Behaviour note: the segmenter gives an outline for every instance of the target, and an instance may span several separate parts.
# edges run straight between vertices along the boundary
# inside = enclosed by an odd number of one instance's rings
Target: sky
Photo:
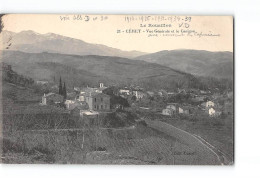
[[[41,34],[54,33],[82,40],[89,43],[98,44],[102,44],[111,47],[127,51],[135,50],[150,53],[165,50],[186,49],[190,49],[214,51],[229,51],[233,52],[233,16],[183,16],[165,15],[161,16],[157,15],[89,15],[85,14],[77,15],[70,14],[66,15],[52,14],[53,15],[35,14],[10,14],[3,17],[4,30],[19,32],[26,30],[31,30]],[[200,33],[214,35],[212,36],[199,36]],[[154,27],[148,27],[150,23]],[[169,27],[157,27],[164,25]],[[190,31],[189,35],[186,33]],[[184,30],[184,33],[180,32]]]

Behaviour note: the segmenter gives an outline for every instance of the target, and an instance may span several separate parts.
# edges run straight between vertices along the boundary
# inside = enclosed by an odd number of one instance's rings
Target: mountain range
[[[5,51],[19,51],[29,53],[34,53],[30,56],[37,56],[36,52],[40,54],[38,56],[42,56],[41,53],[46,52],[56,54],[63,54],[64,56],[78,55],[88,59],[92,55],[91,59],[95,56],[105,56],[98,58],[105,59],[109,59],[113,58],[116,59],[121,58],[121,61],[128,61],[130,58],[134,63],[139,64],[137,61],[143,61],[158,64],[162,66],[169,67],[176,71],[182,71],[197,76],[221,78],[232,79],[233,77],[233,52],[213,52],[202,50],[179,50],[161,51],[154,53],[147,54],[139,51],[125,51],[98,44],[91,44],[78,39],[76,39],[52,33],[40,34],[33,31],[24,31],[17,33],[6,31],[2,31],[2,46]],[[108,64],[104,61],[108,65]]]
[[[2,41],[4,49],[14,50],[31,53],[39,53],[44,52],[57,53],[66,54],[87,55],[113,56],[132,58],[145,54],[144,52],[134,51],[123,51],[119,49],[114,48],[99,44],[93,44],[85,42],[81,40],[68,37],[52,33],[40,34],[30,30],[26,31],[22,31],[18,33],[13,32],[9,31],[2,31]]]

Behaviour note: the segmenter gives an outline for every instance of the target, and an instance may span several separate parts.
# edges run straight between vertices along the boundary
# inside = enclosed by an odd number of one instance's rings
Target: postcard
[[[7,164],[92,164],[115,165],[234,165],[234,85],[233,16],[148,15],[56,14],[1,14],[0,45],[1,78],[0,83],[1,96],[0,101],[1,131],[1,162]]]

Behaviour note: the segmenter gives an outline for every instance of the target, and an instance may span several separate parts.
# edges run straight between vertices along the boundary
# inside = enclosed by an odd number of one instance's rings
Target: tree
[[[62,95],[63,95],[62,82],[61,77],[60,77],[59,90],[59,94]]]
[[[64,81],[63,90],[63,94],[65,100],[67,97],[66,85]]]

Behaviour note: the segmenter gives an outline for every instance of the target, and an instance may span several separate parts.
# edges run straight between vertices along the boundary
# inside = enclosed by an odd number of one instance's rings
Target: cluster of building
[[[167,104],[166,108],[162,110],[162,114],[164,115],[168,115],[171,116],[175,114],[190,114],[191,112],[191,108],[189,107],[190,106],[180,105],[176,103],[171,103]]]
[[[200,111],[202,111],[211,117],[215,117],[221,115],[222,112],[221,111],[217,105],[212,101],[206,101],[197,106],[195,106],[188,104],[182,104],[182,105],[175,103],[171,103],[167,104],[166,108],[162,110],[162,114],[165,115],[171,116],[175,114],[182,114],[187,115],[192,114],[199,110]]]
[[[185,104],[171,103],[167,104],[166,108],[162,110],[162,114],[164,115],[171,116],[175,114],[178,114],[191,115],[197,112],[202,112],[206,114],[211,117],[215,117],[219,116],[223,113],[227,114],[231,114],[233,110],[233,108],[229,103],[225,103],[225,105],[221,107],[218,103],[212,101],[212,100],[208,100],[204,102],[202,102],[198,105]]]
[[[179,89],[173,92],[168,92],[165,90],[151,91],[147,91],[137,86],[138,87],[129,86],[131,87],[117,88],[117,89],[114,95],[120,96],[127,99],[131,97],[135,96],[136,102],[146,97],[152,97],[156,95],[162,97],[168,97],[175,96],[179,94],[189,94],[191,97],[189,103],[185,103],[181,104],[177,103],[168,103],[164,109],[162,109],[162,114],[165,115],[171,116],[176,114],[191,115],[198,111],[203,112],[212,117],[219,116],[222,112],[231,113],[227,111],[223,111],[223,109],[232,111],[232,106],[227,103],[220,110],[220,106],[217,101],[224,94],[212,93],[207,91],[192,89],[191,90]],[[79,116],[88,115],[97,115],[101,112],[106,112],[110,111],[111,107],[110,100],[110,96],[102,92],[108,87],[105,87],[103,83],[99,83],[99,87],[95,88],[91,87],[83,87],[85,88],[74,87],[74,92],[68,94],[66,99],[62,96],[58,94],[53,93],[45,94],[42,99],[41,105],[48,105],[52,104],[57,105],[62,104],[73,114],[78,114]],[[228,98],[233,96],[233,93],[226,93],[226,97]]]
[[[136,100],[139,100],[143,98],[147,95],[142,89],[136,88],[130,88],[124,87],[126,88],[119,89],[119,95],[124,98],[127,98],[128,96],[132,96],[131,95],[136,97]]]
[[[223,94],[221,94],[217,92],[212,93],[210,90],[204,90],[192,89],[188,90],[184,89],[178,89],[174,91],[170,92],[166,92],[168,91],[162,89],[157,91],[145,91],[142,89],[136,89],[130,88],[124,87],[126,88],[119,89],[119,95],[126,98],[126,97],[131,95],[136,97],[136,100],[140,100],[148,96],[152,97],[156,95],[162,97],[171,98],[169,97],[175,96],[179,94],[186,95],[188,94],[190,97],[190,102],[187,104],[169,103],[167,104],[165,109],[162,110],[162,114],[165,115],[171,116],[176,114],[191,115],[196,112],[201,112],[205,113],[209,116],[211,117],[215,117],[221,115],[222,112],[229,114],[232,109],[232,107],[228,108],[225,106],[230,106],[228,103],[221,107],[217,102],[219,98],[223,97]],[[228,98],[232,98],[233,97],[233,93],[232,92],[228,92],[224,95]],[[219,89],[215,89],[216,92]],[[225,111],[228,109],[230,111]]]
[[[101,92],[108,87],[106,87],[102,84],[104,83],[100,83],[100,86],[97,88],[85,87],[87,88],[74,88],[74,92],[70,93],[69,92],[66,100],[65,98],[61,95],[55,93],[51,93],[45,94],[42,97],[41,105],[60,105],[64,104],[67,110],[69,110],[72,115],[77,116],[83,117],[84,115],[89,116],[93,115],[97,115],[101,112],[106,112],[110,111],[110,96],[103,93]]]

